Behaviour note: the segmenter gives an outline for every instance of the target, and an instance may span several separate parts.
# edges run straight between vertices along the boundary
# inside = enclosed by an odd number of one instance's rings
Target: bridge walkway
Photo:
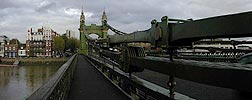
[[[81,55],[79,55],[77,65],[75,70],[74,77],[72,81],[70,92],[68,99],[71,100],[129,100],[129,98],[125,95],[111,83],[95,68],[85,59],[85,56]]]

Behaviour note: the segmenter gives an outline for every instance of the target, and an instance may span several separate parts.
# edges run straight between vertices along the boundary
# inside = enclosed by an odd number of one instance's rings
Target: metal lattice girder
[[[163,16],[161,20],[163,21],[159,22],[158,22],[155,20],[152,21],[151,24],[152,25],[151,28],[143,31],[137,31],[129,34],[121,35],[112,35],[108,36],[109,40],[109,43],[122,43],[139,42],[147,42],[152,44],[153,45],[164,45],[168,46],[168,40],[169,36],[168,31],[168,20],[167,16]]]
[[[226,38],[247,37],[251,37],[252,35],[252,12],[245,12],[247,13],[243,13],[221,16],[203,19],[192,21],[179,21],[178,19],[176,24],[173,19],[169,20],[170,19],[166,16],[162,17],[161,22],[156,22],[158,21],[154,20],[151,22],[152,26],[147,30],[143,31],[139,31],[124,35],[115,35],[109,36],[109,42],[112,43],[119,43],[140,42],[148,42],[152,44],[152,45],[156,45],[175,46],[183,46],[190,45],[195,41],[202,39],[209,38]]]
[[[130,60],[130,66],[142,66],[147,69],[165,74],[183,79],[190,81],[206,84],[211,85],[228,88],[235,89],[241,91],[243,91],[252,92],[252,69],[251,65],[243,65],[236,63],[222,63],[198,61],[188,60],[181,60],[175,59],[174,61],[170,61],[169,58],[151,57],[131,57]]]
[[[149,42],[150,38],[149,40],[150,37],[148,36],[150,35],[149,32],[145,32],[146,31],[142,32],[139,32],[130,34],[122,35],[110,35],[108,36],[109,40],[109,43],[122,43],[126,42],[124,43],[133,42]]]
[[[252,27],[251,29],[252,23],[252,12],[246,12],[244,13],[234,14],[222,16],[215,17],[198,20],[193,21],[189,22],[176,24],[172,29],[173,32],[172,35],[171,41],[176,45],[186,45],[186,43],[190,43],[196,40],[204,38],[226,38],[245,37],[251,37],[252,35]]]

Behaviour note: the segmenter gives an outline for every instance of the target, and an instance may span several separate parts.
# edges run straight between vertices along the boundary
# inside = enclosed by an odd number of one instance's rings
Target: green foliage
[[[63,38],[65,42],[69,39],[64,35],[60,36]]]
[[[78,40],[75,38],[69,38],[71,39],[67,39],[66,44],[65,48],[66,46],[66,50],[70,49],[72,53],[73,52],[75,52],[73,51],[77,50],[75,49],[79,47],[79,40]]]
[[[79,48],[80,46],[80,40],[76,39],[75,38],[76,48]]]
[[[60,36],[56,36],[55,38],[54,36],[54,50],[56,51],[60,51],[58,52],[64,51],[65,47],[65,43],[64,39]]]

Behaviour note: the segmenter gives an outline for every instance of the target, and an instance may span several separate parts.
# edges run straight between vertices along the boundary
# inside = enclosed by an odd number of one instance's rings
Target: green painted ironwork
[[[80,26],[79,30],[80,34],[80,53],[86,55],[87,55],[88,51],[88,47],[87,44],[88,44],[87,42],[89,39],[88,35],[93,34],[95,34],[99,36],[99,38],[107,38],[108,29],[107,26],[106,26],[102,23],[102,25],[90,24],[92,25],[85,25],[85,16],[83,12],[83,10],[80,17]],[[105,12],[104,10],[102,17],[102,22],[108,20],[107,19],[107,17]]]
[[[151,21],[151,28],[148,29],[143,31],[138,31],[131,33],[123,35],[112,35],[108,36],[109,40],[108,42],[111,44],[129,43],[136,42],[144,42],[151,43],[152,46],[157,47],[166,47],[168,48],[174,46],[178,47],[179,46],[191,46],[192,43],[201,39],[227,38],[250,37],[252,36],[252,28],[250,27],[252,24],[252,12],[246,12],[242,13],[234,14],[214,17],[196,20],[190,20],[192,19],[187,20],[173,19],[169,18],[166,16],[162,17],[160,22],[156,21],[155,19]]]

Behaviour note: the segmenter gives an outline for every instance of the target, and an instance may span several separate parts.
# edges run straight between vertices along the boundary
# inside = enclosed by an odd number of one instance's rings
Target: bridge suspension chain
[[[127,34],[127,33],[120,31],[114,28],[108,24],[106,20],[103,22],[105,26],[106,26],[111,30],[117,34],[119,35],[123,35]]]

